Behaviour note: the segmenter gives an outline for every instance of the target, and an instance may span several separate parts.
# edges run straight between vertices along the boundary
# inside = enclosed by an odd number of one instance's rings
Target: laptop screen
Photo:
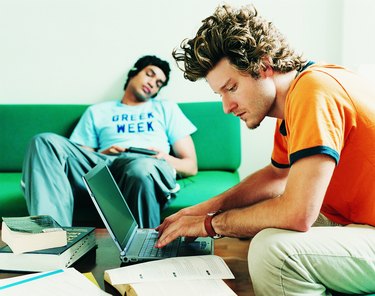
[[[136,228],[138,226],[115,181],[107,166],[103,163],[101,163],[96,166],[83,177],[91,192],[90,193],[102,218],[104,223],[117,241],[122,251],[127,246],[128,242]]]

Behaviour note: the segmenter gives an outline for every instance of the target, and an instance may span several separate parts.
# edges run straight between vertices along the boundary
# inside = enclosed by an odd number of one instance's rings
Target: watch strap
[[[221,235],[216,233],[212,225],[212,221],[213,217],[214,217],[220,213],[221,213],[221,211],[217,211],[215,212],[211,212],[206,215],[204,222],[204,226],[206,231],[208,235],[209,236],[213,238],[219,238],[223,237]]]

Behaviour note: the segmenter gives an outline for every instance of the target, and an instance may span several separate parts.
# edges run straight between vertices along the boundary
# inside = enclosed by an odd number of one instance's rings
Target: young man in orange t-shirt
[[[178,236],[246,237],[254,236],[249,251],[249,270],[256,295],[330,295],[331,291],[346,293],[366,293],[375,292],[375,230],[375,183],[373,179],[375,172],[375,92],[359,77],[346,69],[332,65],[320,65],[307,61],[294,51],[273,25],[259,16],[253,6],[244,7],[239,10],[234,10],[228,6],[217,7],[214,14],[206,19],[194,38],[183,42],[180,50],[173,51],[175,60],[182,63],[185,78],[194,81],[204,77],[213,91],[222,97],[224,112],[240,117],[250,129],[257,128],[266,116],[277,118],[274,146],[271,163],[243,180],[240,184],[204,203],[184,209],[166,219],[158,228],[160,234],[158,246],[162,247]]]

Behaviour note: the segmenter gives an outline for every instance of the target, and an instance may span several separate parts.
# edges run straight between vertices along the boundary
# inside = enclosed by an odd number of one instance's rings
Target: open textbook
[[[202,295],[231,296],[236,295],[225,283],[222,279],[234,279],[234,276],[222,258],[215,255],[206,255],[202,256],[194,256],[170,258],[107,270],[104,272],[104,279],[121,293],[121,295],[132,296],[150,296],[158,295],[162,296],[177,295],[181,296],[190,295]]]

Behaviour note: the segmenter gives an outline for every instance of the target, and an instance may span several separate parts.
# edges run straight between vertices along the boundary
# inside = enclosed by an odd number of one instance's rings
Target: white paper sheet
[[[174,295],[182,296],[201,295],[224,296],[236,296],[236,293],[228,287],[224,281],[220,279],[213,279],[209,280],[202,280],[180,281],[164,281],[160,282],[138,283],[130,284],[137,295],[148,296],[152,296],[159,295],[157,296]]]
[[[198,256],[178,257],[159,260],[108,270],[106,272],[111,281],[112,285],[145,282],[151,282],[167,280],[183,280],[216,279],[233,279],[234,276],[222,258],[215,255],[206,255],[204,256]]]
[[[14,296],[25,295],[29,295],[48,296],[52,295],[63,296],[70,296],[85,295],[100,296],[109,295],[109,294],[100,289],[82,274],[73,268],[66,269],[62,269],[49,272],[37,273],[0,280],[0,295]]]

